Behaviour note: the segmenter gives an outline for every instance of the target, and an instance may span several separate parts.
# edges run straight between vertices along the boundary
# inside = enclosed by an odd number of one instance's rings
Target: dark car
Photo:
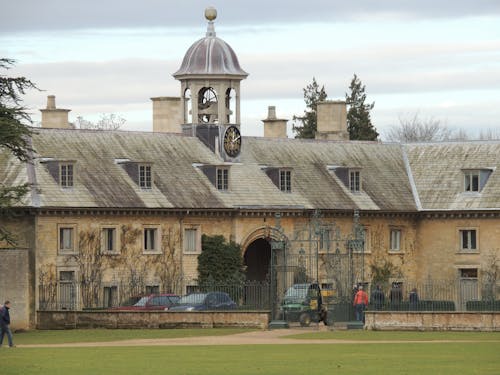
[[[137,302],[132,305],[128,305],[116,307],[112,310],[127,311],[138,311],[161,310],[169,310],[171,306],[175,305],[179,301],[180,297],[174,294],[153,294],[141,297]]]
[[[233,310],[237,308],[236,304],[227,293],[221,292],[209,292],[207,293],[194,293],[181,297],[176,306],[174,306],[168,311],[194,311],[217,310]]]

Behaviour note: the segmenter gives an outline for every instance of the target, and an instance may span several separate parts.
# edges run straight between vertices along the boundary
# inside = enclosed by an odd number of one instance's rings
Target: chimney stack
[[[268,106],[268,115],[267,119],[262,120],[264,124],[264,137],[269,138],[287,138],[287,129],[286,127],[288,119],[280,119],[276,118],[276,106]]]
[[[60,109],[56,108],[55,97],[54,95],[49,95],[47,98],[47,105],[45,109],[40,110],[42,114],[42,119],[41,124],[42,128],[55,128],[72,129],[73,127],[69,122],[68,118],[70,110],[66,109]]]
[[[153,103],[153,132],[182,133],[183,114],[180,97],[155,97],[151,99]]]
[[[347,128],[347,116],[346,101],[325,101],[317,104],[317,130],[315,138],[317,139],[330,140],[349,140],[349,134]]]

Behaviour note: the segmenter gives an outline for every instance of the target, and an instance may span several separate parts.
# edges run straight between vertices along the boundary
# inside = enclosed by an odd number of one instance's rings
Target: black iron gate
[[[343,233],[333,220],[325,220],[317,210],[310,219],[303,225],[296,225],[291,235],[287,234],[281,226],[281,215],[276,214],[276,226],[272,228],[270,275],[271,311],[272,321],[286,321],[290,323],[303,323],[303,318],[309,313],[312,322],[316,321],[320,317],[313,313],[317,303],[322,303],[328,308],[333,319],[344,321],[352,320],[352,300],[354,287],[365,283],[364,272],[365,267],[364,260],[365,249],[364,228],[359,222],[359,214],[355,211],[352,227],[349,233]],[[322,290],[316,301],[316,290]]]

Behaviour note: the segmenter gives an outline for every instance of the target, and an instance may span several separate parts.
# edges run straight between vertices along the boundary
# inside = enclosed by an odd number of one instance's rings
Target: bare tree
[[[84,307],[97,307],[99,304],[99,297],[105,258],[105,257],[101,250],[100,233],[98,230],[90,230],[88,231],[81,231],[79,234],[79,254],[72,256],[69,258],[77,263],[79,267],[81,286],[82,300]]]
[[[162,244],[163,252],[158,256],[155,262],[156,266],[156,272],[162,284],[163,291],[168,292],[179,292],[181,285],[181,278],[182,274],[181,270],[180,253],[180,246],[181,240],[180,229],[170,227],[164,229],[162,232]]]
[[[423,119],[420,118],[418,112],[409,118],[399,117],[399,124],[392,127],[387,134],[388,141],[403,142],[437,141],[442,141],[454,139],[453,136],[453,131],[441,123],[441,121],[433,118]]]
[[[74,124],[78,128],[82,129],[99,130],[117,130],[121,128],[121,127],[126,121],[125,119],[118,115],[112,113],[110,114],[101,114],[100,119],[96,122],[94,122],[87,120],[81,116],[78,116]]]
[[[500,129],[490,129],[492,128],[489,129],[481,130],[479,134],[479,139],[482,140],[499,140],[500,138]]]

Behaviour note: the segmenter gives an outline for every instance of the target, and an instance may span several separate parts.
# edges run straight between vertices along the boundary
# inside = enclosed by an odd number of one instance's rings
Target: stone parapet
[[[196,312],[134,311],[94,311],[37,311],[37,329],[71,329],[94,328],[108,328],[112,329],[127,328],[220,328],[224,327],[251,328],[266,329],[268,325],[270,312],[266,311],[235,311]]]
[[[500,312],[371,312],[367,311],[365,315],[365,329],[371,330],[404,331],[402,330],[421,331],[493,331],[500,332]]]

